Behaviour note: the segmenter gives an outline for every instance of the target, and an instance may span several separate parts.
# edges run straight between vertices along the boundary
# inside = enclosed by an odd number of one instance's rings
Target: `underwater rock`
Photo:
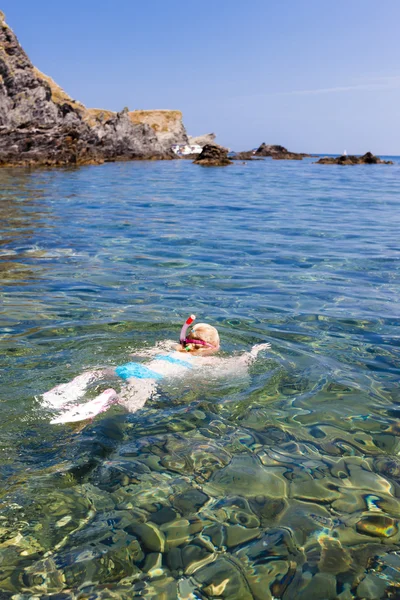
[[[288,504],[286,498],[270,498],[261,494],[249,499],[250,506],[254,513],[261,519],[263,526],[273,521],[277,520],[278,516],[284,512]]]
[[[363,489],[369,493],[372,489],[375,494],[392,494],[392,483],[380,475],[372,471],[370,465],[367,465],[367,468],[361,463],[354,462],[349,460],[350,461],[346,461],[346,466],[348,474],[348,478],[342,478],[342,482],[346,488],[351,487],[361,489]]]
[[[166,549],[169,550],[169,549],[183,544],[189,542],[193,535],[203,529],[204,523],[199,520],[190,521],[183,518],[160,526],[166,541]]]
[[[173,576],[177,578],[183,574],[183,568],[184,568],[183,564],[182,549],[177,547],[171,549],[165,554],[166,559],[166,563],[171,572]]]
[[[319,540],[321,547],[321,553],[318,567],[320,572],[331,573],[335,575],[339,573],[347,571],[352,563],[352,559],[350,553],[342,545],[340,541],[330,536],[321,536]]]
[[[191,575],[204,566],[216,558],[216,554],[208,552],[205,548],[195,544],[188,544],[182,548],[182,562],[184,570],[186,575]]]
[[[165,506],[150,515],[150,520],[154,523],[159,526],[164,524],[173,521],[177,518],[177,513],[171,508]]]
[[[165,570],[162,566],[162,553],[150,553],[146,555],[145,561],[143,567],[143,572],[147,573],[149,577],[153,578],[154,577],[161,577],[165,575]]]
[[[383,578],[373,574],[367,574],[358,586],[357,589],[357,596],[363,599],[368,600],[378,600],[382,598],[387,598],[386,592],[389,582],[384,580]]]
[[[96,483],[100,489],[112,492],[123,486],[139,483],[142,475],[151,473],[150,469],[145,465],[139,461],[105,461],[96,475]]]
[[[221,523],[214,523],[208,526],[205,526],[202,532],[202,537],[210,540],[215,549],[222,549],[225,545],[225,529]]]
[[[201,586],[202,592],[209,598],[214,598],[216,597],[228,600],[253,600],[252,594],[246,581],[238,565],[229,558],[221,557],[208,565],[198,570],[194,573],[193,577]]]
[[[291,494],[294,498],[307,501],[308,502],[314,502],[317,504],[324,504],[329,503],[340,498],[340,493],[337,488],[337,485],[332,481],[326,479],[316,480],[311,478],[311,476],[307,479],[295,480],[291,482],[290,488]]]
[[[187,475],[192,472],[196,475],[196,480],[201,483],[209,478],[215,470],[219,469],[229,463],[231,457],[222,446],[210,440],[203,440],[192,443],[189,447],[187,442],[178,441],[173,438],[168,444],[168,453],[161,459],[161,465],[166,469]]]
[[[348,489],[342,487],[340,490],[340,497],[336,500],[331,503],[331,507],[340,514],[347,513],[351,514],[356,512],[365,510],[365,495],[364,491],[352,488]]]
[[[218,521],[233,524],[238,524],[247,528],[255,528],[260,526],[260,521],[254,513],[251,508],[248,500],[240,496],[228,496],[210,505],[204,514],[211,515],[210,519],[216,518]]]
[[[281,498],[286,496],[286,484],[283,474],[284,469],[275,467],[264,467],[256,456],[248,454],[235,455],[227,466],[220,470],[214,473],[205,489],[216,490],[217,493],[229,495],[233,493],[249,497],[263,495],[274,498]]]
[[[245,575],[253,596],[254,600],[273,600],[276,598],[281,598],[287,585],[286,577],[290,581],[291,573],[291,566],[287,561],[281,560],[269,562],[263,564],[244,564],[244,569]]]
[[[143,547],[150,552],[165,552],[165,537],[161,530],[149,521],[148,523],[132,523],[125,528],[125,531],[138,537]]]
[[[235,551],[233,554],[242,560],[244,559],[256,564],[278,560],[296,560],[297,564],[303,564],[305,561],[305,555],[303,550],[296,544],[295,540],[291,534],[287,529],[272,528],[267,531],[258,539]]]
[[[395,456],[387,456],[383,455],[375,458],[373,462],[374,466],[374,470],[378,473],[391,478],[399,480],[400,478],[400,459]]]
[[[259,536],[260,532],[260,528],[246,528],[240,525],[231,525],[225,527],[226,533],[226,544],[227,548],[231,548],[242,544],[250,541]]]
[[[149,600],[161,600],[178,599],[178,582],[173,578],[169,576],[153,579],[147,582],[138,589],[138,593],[136,596],[134,588],[130,590],[130,594],[123,600],[129,600],[139,598],[145,598]],[[116,596],[115,600],[119,600],[120,596]],[[104,600],[109,599],[106,595]]]
[[[378,514],[371,514],[363,516],[356,524],[356,529],[359,533],[374,537],[385,538],[389,538],[395,535],[399,532],[399,524],[398,520],[376,513]]]
[[[19,578],[19,584],[17,589],[28,588],[32,594],[53,594],[62,591],[65,587],[65,579],[62,571],[58,570],[53,558],[48,558],[36,562],[24,569]]]
[[[112,581],[117,581],[124,576],[138,577],[142,573],[137,565],[142,563],[145,555],[138,540],[130,533],[113,526],[111,522],[107,531],[102,530],[101,535],[96,534],[92,529],[93,537],[91,538],[88,531],[86,537],[78,547],[75,539],[69,540],[68,549],[54,553],[54,560],[57,567],[63,573],[66,587],[72,587],[81,585],[88,580],[101,582]]]
[[[162,474],[156,473],[140,475],[141,481],[140,483],[120,487],[113,492],[112,496],[118,509],[125,509],[137,511],[145,517],[150,512],[155,513],[163,506],[170,506],[169,498],[178,492],[173,487],[171,478],[162,476]],[[185,483],[178,487],[181,487],[188,485]],[[144,520],[141,516],[138,520]]]
[[[200,508],[209,500],[209,497],[203,492],[196,488],[189,488],[189,489],[180,494],[179,494],[172,499],[172,503],[175,509],[179,511],[183,516],[188,516],[188,515],[197,513]]]
[[[337,588],[336,579],[333,574],[325,573],[318,573],[313,576],[308,584],[295,596],[296,600],[335,600],[337,597]]]

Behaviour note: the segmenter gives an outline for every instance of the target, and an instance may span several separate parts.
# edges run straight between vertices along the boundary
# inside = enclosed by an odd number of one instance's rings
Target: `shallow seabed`
[[[70,170],[0,170],[1,385],[0,472],[0,587],[2,599],[150,599],[307,600],[400,598],[400,383],[400,164],[347,167],[316,165],[308,161],[267,161],[207,170],[184,161],[116,164]],[[166,338],[177,338],[183,320],[192,312],[219,328],[224,354],[239,353],[267,340],[273,348],[252,367],[251,378],[167,385],[140,411],[131,415],[116,406],[93,422],[63,427],[48,424],[52,415],[40,405],[41,393],[89,368],[125,363],[129,354]],[[103,391],[99,385],[87,397]]]

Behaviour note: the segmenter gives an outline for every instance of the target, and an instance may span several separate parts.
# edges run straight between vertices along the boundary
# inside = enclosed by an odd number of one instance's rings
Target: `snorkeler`
[[[161,380],[185,377],[211,369],[210,374],[216,377],[228,377],[241,372],[247,374],[248,366],[257,358],[258,352],[271,348],[269,343],[255,345],[250,352],[246,352],[239,356],[226,358],[212,356],[220,349],[220,341],[217,328],[205,323],[199,323],[193,326],[188,335],[187,330],[193,323],[196,317],[192,314],[185,322],[181,330],[179,346],[170,342],[157,344],[155,348],[135,355],[152,359],[145,364],[138,362],[129,362],[120,366],[87,372],[75,377],[71,382],[59,385],[43,395],[44,406],[53,409],[60,409],[64,411],[58,416],[52,419],[51,423],[64,423],[81,421],[90,419],[105,411],[113,404],[122,404],[131,412],[137,411],[156,393],[158,384]],[[107,389],[94,399],[83,404],[74,404],[84,395],[87,388],[94,383],[111,377],[119,378],[126,381],[119,394],[113,389]]]

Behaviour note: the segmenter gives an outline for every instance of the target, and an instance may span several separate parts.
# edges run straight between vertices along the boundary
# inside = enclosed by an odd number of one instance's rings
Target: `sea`
[[[315,165],[315,157],[297,161],[251,161],[222,168],[204,168],[187,161],[128,162],[62,169],[0,169],[0,600],[140,599],[163,600],[331,600],[400,598],[400,158],[393,156],[394,165]],[[92,421],[60,425],[49,423],[56,414],[44,405],[42,393],[86,371],[125,363],[164,340],[178,340],[181,326],[190,313],[219,329],[222,357],[239,356],[259,343],[271,343],[270,350],[261,352],[246,376],[235,372],[223,378],[202,377],[166,382],[137,413],[115,405]],[[99,381],[90,387],[83,402],[102,392],[108,385]]]

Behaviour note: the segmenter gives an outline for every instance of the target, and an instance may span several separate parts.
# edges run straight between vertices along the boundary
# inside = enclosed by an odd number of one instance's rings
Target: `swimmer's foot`
[[[55,424],[77,422],[92,419],[99,414],[106,411],[111,405],[119,402],[119,398],[115,390],[110,388],[106,390],[101,394],[92,400],[84,404],[74,406],[65,412],[50,421],[51,424]]]
[[[99,371],[90,371],[82,374],[74,378],[71,382],[59,385],[47,392],[43,394],[43,404],[50,408],[62,408],[79,399],[83,396],[88,386],[99,378]]]

